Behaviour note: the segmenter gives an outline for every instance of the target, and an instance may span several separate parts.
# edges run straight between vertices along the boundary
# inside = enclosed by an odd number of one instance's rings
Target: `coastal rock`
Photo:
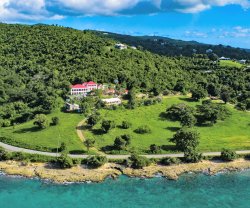
[[[77,166],[70,169],[60,169],[49,163],[31,163],[25,164],[15,161],[0,161],[0,170],[10,175],[18,175],[31,178],[38,177],[42,179],[49,180],[58,183],[86,182],[88,181],[95,182],[100,182],[104,180],[108,177],[115,178],[122,174],[126,175],[130,177],[151,178],[155,177],[156,175],[160,173],[162,177],[173,180],[177,180],[180,175],[191,172],[194,173],[204,173],[210,175],[214,175],[221,172],[230,171],[235,171],[242,170],[250,168],[250,160],[239,159],[232,162],[204,161],[198,163],[194,163],[174,165],[169,166],[153,165],[139,169],[126,168],[126,167],[116,164],[112,163],[108,163],[101,167],[96,169],[90,169],[83,166]]]

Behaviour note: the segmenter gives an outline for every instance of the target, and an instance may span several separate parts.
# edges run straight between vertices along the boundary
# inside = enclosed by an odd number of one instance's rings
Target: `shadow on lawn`
[[[30,128],[25,128],[18,130],[17,130],[12,133],[21,133],[36,132],[41,131],[43,130],[38,127],[35,126]]]
[[[90,129],[91,132],[95,135],[103,135],[105,132],[101,129]]]
[[[109,152],[115,150],[114,146],[112,145],[108,145],[103,147],[102,146],[101,151],[105,152]]]
[[[182,128],[179,127],[167,127],[164,129],[171,131],[172,132],[176,132]]]
[[[177,151],[177,149],[175,145],[162,145],[161,148],[162,150],[169,151]]]
[[[195,99],[189,98],[184,98],[180,97],[179,100],[189,102],[198,102],[194,100]]]
[[[169,120],[167,117],[167,113],[166,112],[162,112],[159,114],[160,120],[165,121],[165,120]]]

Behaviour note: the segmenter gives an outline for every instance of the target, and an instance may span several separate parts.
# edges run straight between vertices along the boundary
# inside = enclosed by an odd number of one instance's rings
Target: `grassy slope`
[[[82,151],[84,148],[84,146],[78,137],[76,133],[76,127],[79,121],[83,119],[82,115],[76,114],[65,113],[59,112],[55,112],[47,116],[50,118],[54,116],[58,116],[60,120],[60,124],[57,126],[52,126],[44,130],[40,130],[33,126],[33,121],[22,124],[15,126],[15,130],[13,127],[5,128],[0,128],[0,135],[13,138],[14,140],[25,144],[29,144],[29,148],[30,147],[34,149],[37,149],[36,146],[42,147],[55,148],[58,146],[58,140],[59,144],[64,141],[66,143],[70,151],[74,150],[77,151]]]
[[[143,152],[147,150],[151,144],[164,145],[174,145],[168,141],[180,126],[178,122],[171,122],[160,118],[160,113],[165,111],[167,106],[170,106],[175,103],[184,102],[188,103],[190,105],[196,105],[197,103],[193,102],[189,102],[182,98],[174,97],[176,98],[166,98],[162,104],[145,107],[140,107],[134,110],[121,110],[113,111],[101,110],[102,116],[106,119],[114,120],[118,126],[124,120],[130,121],[133,125],[131,129],[125,130],[118,128],[113,129],[107,134],[98,134],[99,124],[95,127],[97,134],[92,131],[85,131],[84,133],[86,138],[95,138],[99,148],[108,145],[112,145],[116,136],[124,134],[129,134],[133,137],[131,146]],[[219,122],[212,127],[195,127],[201,135],[201,143],[199,147],[201,151],[219,151],[223,148],[242,149],[250,149],[250,127],[249,129],[250,114],[238,111],[229,106],[228,106],[232,112],[232,116],[223,122]],[[148,123],[152,130],[151,134],[140,135],[133,132],[137,127]]]
[[[235,61],[229,60],[221,60],[220,62],[220,66],[223,67],[232,67],[241,68],[243,65]]]
[[[85,138],[96,138],[96,147],[100,148],[108,145],[112,145],[116,136],[124,134],[129,134],[133,136],[132,142],[131,146],[141,152],[145,152],[151,144],[164,145],[171,145],[173,148],[173,144],[168,141],[180,126],[178,122],[171,122],[161,118],[160,113],[165,111],[167,107],[168,107],[175,103],[184,102],[194,106],[198,103],[194,102],[190,102],[184,97],[173,97],[169,98],[165,98],[162,104],[144,107],[140,107],[134,110],[130,110],[120,109],[115,111],[107,110],[101,110],[103,118],[114,120],[118,126],[124,120],[130,121],[133,125],[131,129],[125,130],[118,128],[118,127],[112,130],[107,134],[98,134],[98,129],[100,128],[100,124],[94,128],[97,133],[88,130],[84,131]],[[44,130],[39,130],[35,129],[32,121],[19,125],[17,125],[14,130],[13,127],[5,128],[0,128],[0,135],[3,136],[10,137],[15,141],[27,144],[26,147],[37,149],[37,146],[41,147],[56,148],[59,140],[59,143],[64,142],[68,145],[69,150],[81,153],[86,149],[77,136],[75,129],[78,122],[84,118],[80,115],[59,112],[55,112],[48,117],[57,116],[60,118],[60,124]],[[250,130],[249,126],[250,122],[250,114],[248,113],[238,111],[229,106],[232,112],[232,116],[223,122],[219,122],[212,127],[195,127],[201,133],[201,138],[200,151],[219,151],[224,147],[237,150],[242,149],[250,149]],[[140,135],[133,132],[137,127],[144,124],[147,124],[153,129],[151,134]]]

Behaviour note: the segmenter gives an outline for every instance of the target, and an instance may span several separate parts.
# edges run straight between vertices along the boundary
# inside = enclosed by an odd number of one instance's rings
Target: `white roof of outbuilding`
[[[122,101],[118,98],[110,98],[108,99],[102,99],[103,102],[108,102],[106,103],[113,102],[120,102]]]

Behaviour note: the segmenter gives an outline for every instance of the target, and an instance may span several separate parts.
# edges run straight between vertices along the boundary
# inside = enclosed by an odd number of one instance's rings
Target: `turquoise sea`
[[[200,174],[187,174],[183,176],[177,181],[172,181],[162,178],[146,179],[130,178],[123,176],[116,180],[108,179],[102,183],[58,185],[42,181],[4,176],[0,176],[0,208],[93,208],[126,208],[148,207],[152,208],[156,207],[177,208],[241,208],[250,208],[250,170],[238,173],[230,173],[220,174],[216,176],[207,176]]]

